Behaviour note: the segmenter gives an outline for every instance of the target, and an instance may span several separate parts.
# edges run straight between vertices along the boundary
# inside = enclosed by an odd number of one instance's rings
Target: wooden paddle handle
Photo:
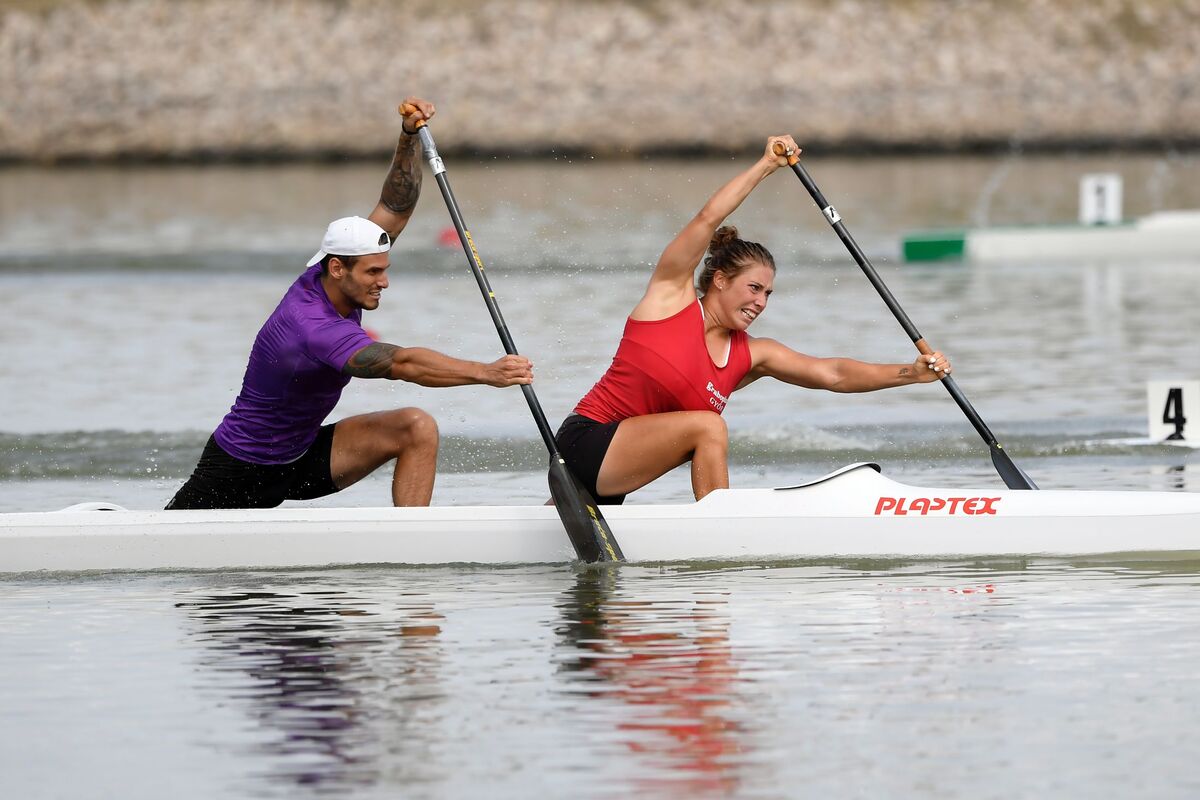
[[[776,142],[773,146],[773,152],[778,156],[787,156],[788,164],[791,165],[795,165],[799,160],[799,156],[794,153],[788,154],[787,149],[781,142]]]
[[[919,352],[924,355],[931,355],[934,351],[932,347],[926,342],[924,338],[922,338],[914,342]]]
[[[400,115],[405,117],[420,110],[415,105],[408,103],[403,103],[397,108]],[[418,130],[426,125],[426,121],[422,119],[417,121],[414,127]]]

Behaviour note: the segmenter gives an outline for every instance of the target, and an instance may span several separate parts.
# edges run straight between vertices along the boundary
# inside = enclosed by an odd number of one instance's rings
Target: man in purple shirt
[[[500,387],[532,383],[532,365],[525,357],[509,355],[489,364],[457,359],[431,350],[376,342],[361,328],[362,311],[376,309],[388,282],[389,248],[410,218],[420,193],[421,173],[417,122],[433,117],[434,105],[411,96],[404,102],[417,110],[404,117],[400,139],[378,203],[368,218],[349,217],[333,221],[307,270],[295,281],[256,336],[240,392],[234,404],[210,438],[192,475],[166,507],[172,509],[274,507],[286,500],[313,499],[344,489],[394,458],[392,500],[395,505],[428,505],[432,495],[438,446],[437,423],[426,411],[411,407],[354,416],[323,426],[351,377],[404,380],[431,387],[483,384]]]

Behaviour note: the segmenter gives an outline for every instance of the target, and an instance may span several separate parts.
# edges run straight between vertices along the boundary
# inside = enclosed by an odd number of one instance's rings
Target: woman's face
[[[756,263],[731,278],[719,271],[714,274],[711,286],[720,314],[720,319],[725,326],[734,330],[745,330],[765,310],[769,297],[773,291],[774,270],[764,264]]]

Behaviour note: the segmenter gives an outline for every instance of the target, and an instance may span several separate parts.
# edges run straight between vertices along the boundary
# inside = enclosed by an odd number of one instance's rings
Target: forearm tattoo
[[[361,378],[386,378],[390,376],[394,352],[400,349],[394,345],[383,343],[374,343],[363,348],[352,355],[343,368],[342,372],[347,376]]]
[[[422,175],[415,137],[406,134],[401,137],[381,195],[381,201],[392,212],[398,214],[410,214],[415,206],[419,197],[422,179]]]

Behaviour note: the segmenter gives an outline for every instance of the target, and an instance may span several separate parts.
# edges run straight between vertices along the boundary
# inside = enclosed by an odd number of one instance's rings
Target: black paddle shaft
[[[550,455],[549,468],[549,485],[559,515],[577,555],[586,563],[624,561],[620,546],[591,495],[571,472],[558,452],[553,433],[531,385],[523,384],[521,389]],[[418,135],[458,235],[468,262],[505,350],[510,356],[519,354],[499,308],[470,233],[466,227],[445,173],[445,168],[428,127],[422,122],[418,128]]]
[[[893,295],[843,223],[840,215],[826,199],[805,168],[794,154],[788,154],[789,164],[861,269],[921,353],[930,354],[932,350]],[[949,393],[989,448],[997,470],[1009,489],[1037,489],[1036,485],[1011,459],[951,376],[947,375],[940,379]]]
[[[506,352],[511,355],[519,354],[510,332],[499,308],[482,263],[470,234],[464,223],[455,198],[444,172],[435,167],[435,177],[457,232],[473,274]],[[531,385],[524,384],[520,387],[546,445],[553,454],[556,450],[553,432]],[[422,143],[431,162],[441,163],[430,133],[425,125],[419,129]]]

